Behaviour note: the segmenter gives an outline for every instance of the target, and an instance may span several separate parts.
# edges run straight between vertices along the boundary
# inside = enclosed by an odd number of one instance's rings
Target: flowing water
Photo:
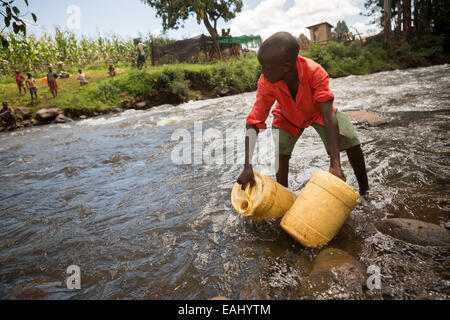
[[[255,99],[255,92],[174,106],[162,106],[143,111],[130,110],[123,113],[97,117],[71,123],[36,127],[0,134],[0,299],[206,299],[220,295],[235,299],[328,299],[332,298],[407,299],[424,296],[448,299],[450,294],[449,250],[437,247],[412,245],[380,233],[374,228],[374,222],[389,217],[412,218],[443,225],[449,221],[449,183],[450,65],[438,66],[332,79],[331,87],[336,96],[335,105],[341,110],[363,109],[374,112],[390,121],[387,125],[376,127],[356,126],[365,154],[371,188],[370,199],[362,199],[339,233],[328,246],[344,250],[359,260],[366,267],[376,264],[382,273],[381,291],[364,289],[362,293],[331,290],[316,292],[308,290],[305,280],[320,250],[303,248],[280,228],[279,221],[255,222],[237,215],[231,207],[230,196],[232,185],[242,169],[242,152],[220,154],[221,148],[225,149],[225,132],[238,132],[238,148],[243,145],[243,130],[245,119]],[[308,128],[295,148],[291,161],[289,187],[298,194],[316,169],[328,169],[329,162],[322,142],[313,129]],[[70,290],[66,288],[67,266],[77,264],[81,271],[81,290]],[[181,151],[179,134],[187,136],[194,146],[186,153],[188,161],[178,165],[174,159],[175,150]],[[199,161],[194,154],[202,140],[205,155],[213,149],[216,162]],[[345,154],[341,158],[349,184],[357,189],[357,183]],[[275,177],[269,166],[261,165],[257,170]],[[208,140],[207,131],[217,138]],[[260,138],[261,151],[265,148]]]

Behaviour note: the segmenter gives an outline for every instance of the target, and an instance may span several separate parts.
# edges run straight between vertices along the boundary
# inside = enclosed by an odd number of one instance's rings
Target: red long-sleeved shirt
[[[274,117],[272,125],[290,133],[295,138],[302,128],[307,128],[313,123],[324,125],[322,114],[320,108],[319,103],[330,101],[334,102],[334,96],[329,87],[329,77],[327,73],[319,64],[308,58],[298,56],[296,64],[299,77],[299,83],[297,95],[294,102],[288,88],[283,80],[273,83],[267,81],[261,74],[258,84],[256,101],[249,114],[246,121],[246,125],[255,125],[260,129],[266,129],[265,122],[275,101],[278,102],[272,113]],[[333,106],[333,112],[338,111]]]

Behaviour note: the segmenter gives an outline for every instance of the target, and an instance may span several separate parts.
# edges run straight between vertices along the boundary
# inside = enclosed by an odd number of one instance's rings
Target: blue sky
[[[115,33],[125,38],[133,38],[140,35],[146,35],[150,33],[159,34],[162,27],[162,20],[156,17],[153,9],[139,0],[29,0],[30,4],[29,11],[36,13],[38,20],[37,24],[29,26],[29,32],[39,35],[45,32],[53,32],[55,26],[68,28],[68,22],[71,15],[68,11],[69,7],[75,5],[80,9],[80,20],[79,29],[75,28],[70,29],[80,35],[95,37],[99,34]],[[364,0],[244,0],[244,9],[234,20],[228,23],[219,20],[219,32],[222,27],[231,27],[232,35],[251,34],[260,34],[264,38],[277,31],[288,31],[297,36],[302,32],[309,36],[306,26],[324,21],[327,21],[334,25],[339,20],[344,19],[349,26],[356,26],[360,32],[365,33],[377,30],[375,26],[367,26],[368,17],[359,16],[359,12],[363,11]],[[206,28],[202,25],[198,25],[195,18],[191,17],[181,29],[167,31],[167,37],[175,39],[188,38],[202,33],[207,34]],[[15,0],[20,4],[22,0]]]

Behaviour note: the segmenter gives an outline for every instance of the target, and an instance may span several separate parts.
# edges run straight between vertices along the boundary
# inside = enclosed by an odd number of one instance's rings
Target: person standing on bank
[[[138,39],[137,49],[138,53],[137,66],[139,70],[142,69],[143,65],[144,65],[146,60],[144,48],[145,50],[146,46],[146,45],[142,43],[141,39]]]
[[[345,150],[358,182],[360,195],[365,195],[369,189],[364,157],[359,140],[352,124],[348,117],[333,106],[334,96],[329,87],[329,77],[326,71],[317,63],[310,59],[299,56],[299,46],[295,38],[287,32],[278,32],[273,35],[263,42],[258,53],[258,60],[262,68],[262,73],[258,83],[256,101],[246,120],[245,157],[244,169],[236,181],[244,188],[248,182],[252,187],[255,182],[251,161],[257,137],[259,130],[266,129],[265,123],[274,102],[278,102],[272,112],[273,116],[272,130],[276,133],[273,137],[279,137],[279,141],[274,142],[279,144],[277,157],[279,166],[276,175],[277,181],[284,186],[288,187],[289,162],[293,148],[306,127],[312,126],[320,136],[330,158],[330,165],[329,172],[346,181],[344,173],[341,167],[340,152]]]
[[[54,98],[57,96],[58,88],[56,80],[58,77],[57,73],[53,72],[53,68],[54,67],[50,66],[48,68],[47,80],[49,88]]]

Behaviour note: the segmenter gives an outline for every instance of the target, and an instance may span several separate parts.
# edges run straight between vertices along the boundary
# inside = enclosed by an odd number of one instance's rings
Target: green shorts
[[[139,54],[138,53],[138,57],[137,61],[140,62],[144,63],[146,60],[146,59],[145,55]]]
[[[347,115],[344,113],[337,111],[336,113],[336,117],[338,121],[339,131],[339,147],[340,151],[346,150],[350,148],[361,144],[356,133],[353,125]],[[303,128],[295,138],[287,132],[274,126],[272,126],[274,141],[276,143],[277,135],[279,138],[279,150],[278,148],[279,154],[287,155],[291,155],[295,145],[297,141],[303,133],[304,129]],[[326,149],[327,153],[329,153],[327,140],[325,127],[314,122],[311,126],[316,130],[323,142]],[[278,130],[278,135],[276,134]]]

